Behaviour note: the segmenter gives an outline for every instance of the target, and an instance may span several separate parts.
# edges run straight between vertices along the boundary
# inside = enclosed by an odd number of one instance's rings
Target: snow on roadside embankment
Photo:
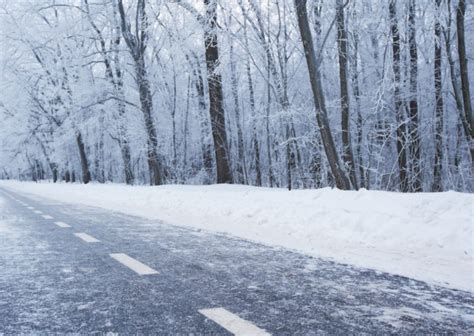
[[[346,192],[332,189],[286,191],[282,189],[273,189],[231,185],[199,186],[184,186],[174,185],[155,187],[144,186],[56,184],[3,181],[0,186],[16,191],[34,194],[65,202],[94,206],[133,215],[162,220],[171,224],[227,233],[262,243],[294,249],[310,255],[328,258],[362,267],[372,268],[429,282],[466,290],[474,291],[473,266],[473,213],[474,195],[452,192],[439,193],[405,194],[363,190]]]
[[[2,210],[4,202],[2,196],[0,192],[0,238],[2,234],[8,231],[8,227],[6,223],[5,222],[4,214],[1,212],[3,212]]]

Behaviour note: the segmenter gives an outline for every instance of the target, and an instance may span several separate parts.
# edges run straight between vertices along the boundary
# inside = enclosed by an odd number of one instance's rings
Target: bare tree
[[[470,91],[468,69],[468,62],[466,54],[465,38],[464,19],[467,5],[465,0],[459,0],[458,7],[456,13],[457,34],[458,46],[459,61],[461,73],[461,81],[464,111],[464,117],[465,121],[463,123],[465,131],[471,137],[470,142],[471,160],[474,160],[474,129]]]
[[[251,116],[253,120],[252,125],[252,142],[254,153],[255,168],[256,178],[255,183],[258,187],[262,185],[262,176],[260,156],[260,152],[259,135],[257,129],[257,125],[258,120],[256,117],[256,111],[255,94],[253,81],[251,69],[250,57],[247,55],[246,62],[246,72],[248,85],[249,95],[249,101],[251,113]],[[245,43],[248,49],[249,42],[248,39],[247,25],[247,21],[244,17],[244,31]]]
[[[390,27],[392,39],[392,67],[394,78],[394,108],[396,124],[396,138],[398,159],[400,186],[400,190],[404,192],[408,191],[408,176],[407,159],[406,146],[407,142],[406,137],[407,136],[404,106],[401,95],[401,46],[401,42],[396,9],[397,1],[395,0],[390,0],[389,7]]]
[[[435,101],[435,106],[436,106],[434,119],[435,123],[435,147],[434,168],[432,190],[435,191],[443,191],[442,176],[443,145],[443,135],[444,107],[442,91],[442,46],[441,42],[442,36],[442,30],[439,15],[440,8],[442,0],[436,0],[436,8],[438,12],[436,16],[434,27],[435,46],[434,55],[434,79]]]
[[[421,189],[474,191],[472,163],[474,152],[472,121],[467,23],[471,20],[472,11],[467,0],[391,0],[387,1],[313,0],[257,0],[71,1],[36,0],[27,2],[4,1],[0,7],[2,54],[0,58],[0,175],[12,178],[78,181],[121,182],[132,184],[236,182],[276,187],[298,188],[336,186],[343,189],[365,188],[418,193]]]
[[[230,63],[231,81],[231,88],[234,106],[234,110],[237,130],[237,147],[238,159],[236,163],[235,163],[237,167],[236,172],[237,174],[236,179],[236,183],[242,184],[246,184],[248,180],[246,163],[246,159],[244,153],[245,150],[244,145],[244,140],[242,128],[241,111],[239,99],[237,71],[237,66],[234,53],[234,46],[232,40],[231,42],[229,54],[231,65]]]
[[[208,141],[208,138],[212,132],[209,124],[210,122],[210,115],[206,105],[205,88],[200,59],[196,53],[192,52],[192,58],[186,53],[186,58],[191,67],[194,80],[193,80],[195,88],[197,94],[200,132],[201,152],[201,156],[204,170],[206,174],[206,179],[205,183],[209,183],[208,179],[210,179],[213,168],[213,162],[211,141]]]
[[[126,184],[134,184],[134,177],[131,160],[131,151],[129,141],[129,137],[124,118],[126,113],[124,92],[123,73],[121,64],[118,55],[118,51],[121,41],[121,32],[117,17],[115,2],[112,2],[114,15],[113,19],[114,25],[113,30],[114,34],[111,39],[112,51],[108,50],[106,40],[102,32],[93,19],[90,10],[88,0],[84,0],[86,14],[90,24],[96,33],[100,48],[99,51],[103,58],[106,78],[108,79],[113,87],[114,94],[117,99],[117,123],[118,125],[117,136],[113,138],[116,140],[120,148],[124,169],[124,176]]]
[[[216,160],[217,174],[217,183],[232,183],[233,181],[230,168],[228,152],[227,135],[225,127],[225,114],[223,104],[222,78],[218,68],[219,62],[219,53],[218,40],[216,32],[217,20],[217,4],[215,0],[203,0],[206,7],[206,17],[208,20],[208,24],[204,29],[205,38],[204,39],[206,64],[207,68],[207,75],[209,92],[209,96],[212,133],[214,141],[214,147]]]
[[[410,60],[409,76],[410,86],[409,113],[410,121],[409,119],[408,128],[410,143],[410,162],[412,166],[412,173],[413,173],[411,186],[414,192],[418,192],[422,191],[421,158],[421,148],[419,131],[418,100],[418,56],[416,36],[416,25],[415,21],[416,11],[416,0],[409,0],[408,9],[408,37]]]
[[[118,0],[118,7],[120,16],[122,33],[124,39],[129,49],[131,55],[134,61],[135,68],[136,82],[138,86],[141,108],[143,114],[147,136],[147,155],[150,178],[150,184],[155,185],[159,185],[163,183],[162,174],[162,169],[158,154],[158,146],[157,133],[153,118],[153,103],[147,71],[145,57],[145,52],[147,47],[148,35],[147,31],[148,25],[147,16],[145,10],[145,0],[138,0],[137,5],[137,11],[135,23],[135,36],[131,31],[131,26],[126,16],[122,0]]]
[[[350,123],[350,105],[348,85],[348,75],[347,71],[348,65],[348,42],[347,33],[345,28],[344,5],[342,0],[337,0],[336,4],[337,8],[337,39],[338,49],[339,73],[341,102],[343,153],[343,160],[348,170],[351,183],[354,189],[358,189],[357,179],[355,169],[355,163],[352,150]]]
[[[323,91],[321,86],[319,70],[313,45],[312,35],[309,24],[307,10],[306,6],[307,0],[294,0],[297,14],[299,28],[306,58],[315,107],[316,113],[316,117],[324,147],[337,187],[344,190],[351,190],[351,183],[340,165],[340,160],[334,142],[327,117]]]

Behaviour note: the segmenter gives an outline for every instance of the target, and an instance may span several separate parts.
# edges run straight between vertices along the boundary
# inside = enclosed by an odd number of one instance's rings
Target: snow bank
[[[4,200],[2,197],[1,192],[0,195],[0,241],[2,237],[2,236],[8,232],[10,231],[5,219],[6,219],[3,208],[4,208]]]
[[[358,266],[376,269],[450,287],[473,291],[473,213],[474,195],[452,192],[439,193],[407,194],[363,190],[346,192],[330,189],[288,191],[281,189],[261,188],[233,185],[197,186],[184,186],[172,185],[159,187],[91,184],[87,185],[68,184],[32,183],[10,181],[2,181],[0,186],[13,190],[43,196],[60,201],[99,207],[128,214],[161,220],[172,224],[228,233],[237,236],[266,244],[290,248],[308,254]]]

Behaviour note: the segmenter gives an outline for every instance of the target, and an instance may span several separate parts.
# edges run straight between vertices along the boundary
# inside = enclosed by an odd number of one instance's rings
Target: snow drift
[[[0,185],[13,191],[28,193],[70,203],[94,206],[127,214],[161,220],[171,224],[227,233],[261,243],[293,249],[307,254],[361,267],[371,268],[459,289],[474,291],[473,266],[473,213],[474,195],[454,192],[409,194],[362,190],[358,191],[341,191],[327,188],[316,190],[296,190],[292,191],[235,185],[191,186],[172,185],[156,187],[140,186],[128,186],[115,184],[101,185],[58,184],[3,181]]]

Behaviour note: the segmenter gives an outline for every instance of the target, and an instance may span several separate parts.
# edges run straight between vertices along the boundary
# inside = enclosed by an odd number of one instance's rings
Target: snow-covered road
[[[474,293],[439,287],[407,278],[310,257],[280,248],[273,248],[220,234],[213,234],[196,229],[177,227],[154,221],[90,207],[71,205],[0,189],[0,334],[39,333],[71,333],[170,334],[307,335],[323,332],[343,334],[368,332],[372,334],[457,333],[474,334]]]

